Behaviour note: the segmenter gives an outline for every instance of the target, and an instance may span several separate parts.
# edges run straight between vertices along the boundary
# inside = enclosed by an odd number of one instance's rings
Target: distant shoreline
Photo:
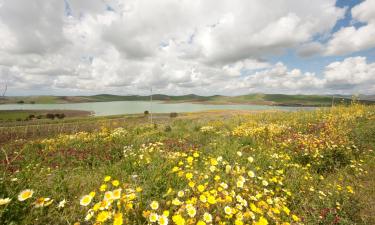
[[[158,94],[152,95],[154,101],[159,101],[165,104],[180,103],[205,104],[208,105],[254,105],[277,106],[302,107],[316,107],[331,106],[333,101],[336,104],[350,104],[352,100],[350,96],[336,95],[332,96],[322,95],[296,95],[274,94],[252,94],[236,96],[224,96],[220,95],[206,96],[201,96],[192,94],[188,95],[174,96]],[[150,96],[146,96],[134,95],[126,96],[103,94],[102,95],[84,96],[18,96],[4,97],[0,98],[0,104],[58,104],[104,102],[129,101],[150,101]],[[362,100],[357,101],[363,104],[375,104],[375,97],[368,96]]]

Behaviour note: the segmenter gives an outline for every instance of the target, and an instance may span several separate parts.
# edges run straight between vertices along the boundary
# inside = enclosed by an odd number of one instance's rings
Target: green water
[[[227,109],[236,110],[272,110],[276,109],[292,111],[306,109],[310,109],[312,108],[300,107],[270,106],[256,105],[214,105],[204,104],[182,103],[176,103],[166,104],[162,102],[154,101],[152,104],[152,109],[150,102],[144,101],[117,101],[113,102],[97,102],[83,103],[61,104],[8,104],[0,105],[0,110],[79,110],[92,111],[97,116],[115,115],[124,114],[142,113],[146,110],[151,111],[154,113],[186,112],[193,112],[209,110],[223,110]]]

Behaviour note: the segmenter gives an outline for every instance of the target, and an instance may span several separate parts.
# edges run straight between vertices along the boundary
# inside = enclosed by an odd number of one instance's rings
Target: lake
[[[275,106],[253,105],[243,105],[239,104],[223,105],[198,104],[190,103],[165,103],[161,101],[154,101],[151,110],[151,105],[149,101],[116,101],[112,102],[100,102],[80,103],[58,104],[6,104],[0,105],[0,110],[79,110],[92,111],[97,116],[142,113],[147,110],[154,113],[186,112],[193,112],[209,110],[276,110],[274,109],[291,111],[300,110],[313,109],[310,107],[297,107]]]

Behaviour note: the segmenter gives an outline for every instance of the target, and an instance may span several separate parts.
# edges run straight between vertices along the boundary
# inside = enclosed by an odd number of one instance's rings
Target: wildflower
[[[293,214],[292,217],[292,218],[295,222],[299,222],[300,220],[301,219],[297,216]]]
[[[168,223],[168,217],[164,215],[161,216],[160,215],[158,221],[159,225],[167,225]]]
[[[156,210],[159,208],[159,203],[156,201],[152,201],[150,205],[151,209]]]
[[[232,215],[232,208],[228,206],[225,206],[224,211],[227,215]]]
[[[105,182],[107,182],[111,180],[111,176],[106,176],[104,179]]]
[[[179,191],[177,195],[179,196],[177,197],[183,197],[185,193],[183,192],[185,191]]]
[[[204,203],[207,202],[207,199],[205,195],[200,195],[199,198],[200,201]]]
[[[85,221],[87,221],[91,220],[91,219],[94,215],[94,210],[92,210],[90,209],[85,217]]]
[[[113,200],[114,199],[114,195],[112,191],[107,191],[106,193],[105,191],[104,198],[106,200]]]
[[[200,220],[199,220],[196,225],[206,225],[206,223],[204,221]]]
[[[24,201],[32,197],[34,192],[34,191],[30,189],[27,189],[23,191],[18,195],[18,200],[20,201]]]
[[[251,164],[254,160],[254,158],[250,156],[249,155],[248,160]]]
[[[193,178],[193,174],[191,173],[186,173],[186,175],[185,175],[188,180],[189,180]]]
[[[85,206],[89,205],[91,203],[92,197],[91,195],[86,195],[82,197],[80,201],[80,205]]]
[[[163,210],[163,215],[167,217],[169,216],[169,212],[170,211],[166,210],[164,212]]]
[[[51,202],[50,200],[52,199],[48,198],[46,198],[40,197],[42,198],[38,198],[34,203],[35,207],[37,208],[47,206],[51,204],[53,200]]]
[[[197,188],[199,192],[203,192],[205,190],[205,186],[203,185],[198,185]]]
[[[114,218],[113,225],[122,225],[123,223],[123,217],[122,213],[116,213],[114,216]]]
[[[253,224],[258,225],[268,225],[268,223],[267,219],[266,219],[262,216],[261,216],[258,221]]]
[[[10,198],[3,198],[5,199],[0,199],[0,205],[4,205],[8,204],[11,200]]]
[[[172,204],[177,206],[182,204],[182,203],[178,198],[174,198],[172,201]]]
[[[205,212],[203,216],[203,220],[208,223],[212,222],[212,215],[209,213]]]
[[[121,198],[121,193],[122,189],[120,188],[113,191],[113,199],[115,199],[116,200]]]
[[[190,217],[194,218],[192,217],[195,217],[196,213],[196,211],[195,207],[191,206],[193,205],[188,205],[186,209],[187,209],[187,213]]]
[[[174,215],[172,218],[172,221],[177,225],[185,225],[185,220],[181,215],[177,214],[178,215]]]
[[[106,184],[102,184],[100,187],[100,191],[103,192],[106,190],[107,186]]]
[[[214,196],[210,195],[210,197],[209,195],[207,199],[208,203],[212,204],[216,204],[216,200]]]
[[[104,222],[109,219],[111,215],[110,216],[110,212],[106,211],[101,211],[98,215],[96,219],[97,222]]]
[[[112,183],[112,185],[116,187],[120,184],[118,180],[113,180]]]
[[[150,212],[149,218],[150,222],[156,222],[158,219],[159,218],[157,214],[152,212],[151,214]]]

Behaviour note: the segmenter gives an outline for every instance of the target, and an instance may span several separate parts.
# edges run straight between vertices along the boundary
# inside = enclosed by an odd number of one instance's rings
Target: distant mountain
[[[210,104],[254,104],[263,105],[296,106],[329,106],[333,104],[345,103],[347,104],[351,102],[351,96],[337,95],[333,96],[321,95],[296,95],[274,94],[269,94],[255,93],[257,94],[252,94],[236,96],[224,96],[220,95],[206,96],[202,96],[193,94],[177,96],[158,94],[152,96],[153,100],[158,101],[163,101],[167,103],[186,102]],[[94,102],[125,101],[149,101],[151,96],[131,95],[124,96],[107,94],[98,94],[100,95],[86,96],[44,96],[6,97],[0,98],[0,104],[10,104],[14,103],[23,104],[32,104],[71,103]],[[359,102],[366,104],[375,104],[375,95],[363,95],[359,97]]]

